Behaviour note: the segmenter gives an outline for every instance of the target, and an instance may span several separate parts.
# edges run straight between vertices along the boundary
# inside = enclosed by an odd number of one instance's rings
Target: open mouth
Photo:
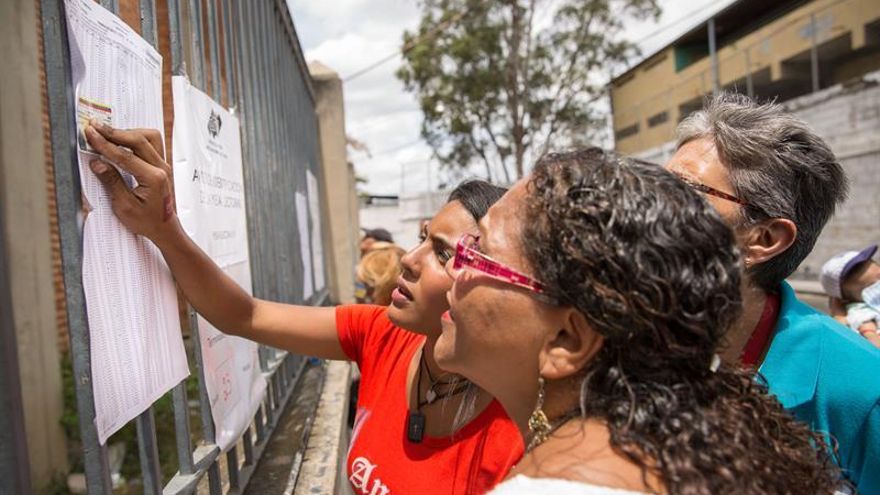
[[[407,299],[411,301],[414,299],[412,294],[406,286],[404,281],[401,276],[398,280],[397,290]]]
[[[399,307],[413,301],[414,299],[412,294],[410,290],[406,287],[405,282],[402,277],[398,279],[397,286],[391,295],[393,304]]]

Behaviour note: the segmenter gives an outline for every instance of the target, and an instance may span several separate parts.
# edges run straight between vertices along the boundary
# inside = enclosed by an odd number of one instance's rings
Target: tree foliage
[[[623,39],[624,19],[655,17],[659,15],[657,0],[423,0],[421,20],[417,32],[405,32],[403,38],[404,63],[397,73],[407,90],[416,94],[424,116],[421,132],[442,164],[451,168],[465,167],[476,162],[482,163],[490,179],[499,168],[507,182],[512,181],[511,168],[517,178],[522,177],[525,159],[548,151],[593,141],[604,131],[606,115],[595,103],[603,97],[610,71],[629,61],[638,49],[630,42]]]

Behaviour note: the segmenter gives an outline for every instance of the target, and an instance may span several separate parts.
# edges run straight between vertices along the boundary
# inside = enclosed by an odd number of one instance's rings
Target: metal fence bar
[[[201,0],[189,0],[188,5],[191,54],[192,58],[192,67],[188,74],[195,86],[206,92],[206,84],[204,78],[204,49],[202,41],[203,31],[201,16]],[[176,0],[169,0],[170,3]]]
[[[155,0],[139,0],[139,6],[141,21],[141,36],[158,50],[158,32],[156,20],[156,9]]]
[[[168,0],[167,4],[169,19],[169,37],[170,44],[172,75],[186,75],[185,57],[183,51],[181,7],[180,2],[173,0]]]
[[[95,422],[95,406],[91,380],[90,341],[82,278],[82,242],[78,216],[82,210],[78,163],[76,152],[76,127],[74,119],[73,91],[64,6],[63,2],[55,0],[41,0],[43,39],[51,146],[54,168],[58,223],[70,345],[81,440],[83,445],[85,473],[90,495],[112,494],[110,475],[106,448],[99,443]]]
[[[238,107],[236,86],[235,85],[235,72],[233,60],[239,58],[234,55],[236,44],[234,40],[237,34],[232,28],[231,15],[233,10],[229,0],[220,0],[222,7],[222,23],[224,31],[224,35],[223,39],[224,43],[225,74],[227,91],[227,99],[228,105],[232,108]]]
[[[143,483],[144,494],[160,494],[162,491],[162,480],[156,435],[156,430],[152,407],[151,407],[137,417],[136,424],[141,472]]]
[[[209,49],[211,64],[211,95],[215,101],[222,101],[222,89],[220,78],[220,63],[218,26],[216,8],[216,4],[213,0],[209,0],[207,12],[209,44]]]
[[[186,475],[192,474],[196,471],[194,460],[189,421],[189,410],[187,398],[186,380],[184,380],[172,389],[172,405],[174,413],[175,423],[175,437],[178,456],[178,465],[179,473]]]
[[[139,455],[144,494],[160,494],[162,489],[162,478],[160,466],[155,423],[152,406],[137,417],[136,425]],[[155,20],[155,0],[139,0],[139,6],[141,21],[141,35],[149,43],[158,50],[158,35]]]
[[[114,13],[118,13],[119,7],[119,0],[99,0],[100,5]]]

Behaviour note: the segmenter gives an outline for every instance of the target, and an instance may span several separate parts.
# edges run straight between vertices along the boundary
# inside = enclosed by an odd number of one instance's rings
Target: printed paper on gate
[[[321,223],[320,200],[318,183],[311,171],[307,170],[307,185],[309,205],[309,211],[312,225],[311,236],[312,258],[316,291],[320,291],[325,287],[323,243]]]
[[[301,259],[303,267],[303,299],[307,300],[314,294],[314,290],[312,272],[313,268],[312,263],[312,257],[310,240],[309,215],[307,199],[302,193],[295,192],[295,204],[298,224]]]
[[[184,228],[190,236],[218,265],[249,294],[252,290],[247,231],[239,123],[236,117],[189,83],[185,77],[175,76],[172,81],[175,120],[173,132],[173,146],[175,191],[178,215]],[[257,343],[223,334],[199,315],[198,326],[205,380],[215,428],[215,442],[224,451],[232,447],[250,423],[265,394],[266,384],[260,369]]]
[[[103,445],[109,436],[138,415],[189,374],[180,328],[176,291],[169,270],[157,248],[149,241],[128,231],[112,213],[109,196],[87,165],[96,157],[82,139],[78,139],[78,161],[84,202],[90,210],[83,222],[83,281],[90,334],[91,369],[96,413],[95,422],[99,440]],[[161,56],[119,18],[91,0],[65,0],[72,73],[75,89],[76,117],[80,133],[86,121],[93,118],[118,128],[163,128]],[[132,177],[125,173],[126,180],[133,185]]]

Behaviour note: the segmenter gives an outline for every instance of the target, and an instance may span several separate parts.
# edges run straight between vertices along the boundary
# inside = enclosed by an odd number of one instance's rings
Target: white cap
[[[843,298],[841,291],[841,283],[854,268],[863,262],[872,258],[879,247],[876,245],[871,245],[860,251],[849,251],[837,254],[827,261],[823,266],[821,272],[820,280],[824,290],[830,296],[841,299]]]

